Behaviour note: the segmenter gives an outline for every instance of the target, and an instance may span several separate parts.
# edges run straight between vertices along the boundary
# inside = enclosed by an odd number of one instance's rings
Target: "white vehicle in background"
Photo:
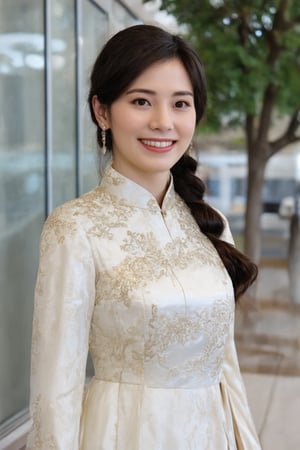
[[[297,196],[288,196],[283,198],[280,203],[279,210],[279,216],[283,219],[291,219],[296,213],[300,218],[300,192],[297,199]]]

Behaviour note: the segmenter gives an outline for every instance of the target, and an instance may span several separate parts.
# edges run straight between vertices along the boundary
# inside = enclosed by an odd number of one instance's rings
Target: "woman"
[[[232,449],[255,450],[260,448],[249,411],[237,360],[233,337],[235,300],[242,294],[256,277],[256,266],[234,248],[226,220],[203,200],[204,185],[195,175],[197,164],[187,153],[195,128],[205,111],[206,91],[203,68],[194,51],[182,39],[153,26],[139,25],[121,31],[109,40],[96,60],[92,73],[89,102],[92,118],[97,127],[98,141],[103,153],[111,152],[113,158],[104,173],[100,185],[90,192],[57,208],[48,218],[42,234],[40,264],[36,290],[32,358],[32,408],[33,426],[28,443],[28,449],[93,450],[219,450]],[[91,353],[95,374],[84,393],[85,371],[88,348]]]

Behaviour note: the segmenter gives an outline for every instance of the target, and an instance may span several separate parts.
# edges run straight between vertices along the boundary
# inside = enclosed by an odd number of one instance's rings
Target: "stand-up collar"
[[[172,174],[170,174],[170,183],[162,203],[161,209],[155,198],[150,192],[140,185],[122,175],[109,165],[104,172],[100,185],[101,189],[103,189],[119,199],[124,204],[135,207],[155,210],[159,210],[163,212],[171,208],[175,201],[175,193]]]

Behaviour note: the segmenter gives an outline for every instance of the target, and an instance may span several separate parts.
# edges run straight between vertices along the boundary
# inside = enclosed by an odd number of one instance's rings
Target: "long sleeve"
[[[261,449],[249,407],[245,388],[240,371],[235,345],[234,340],[234,325],[232,322],[232,325],[225,349],[225,356],[221,386],[223,396],[223,400],[227,405],[227,410],[231,411],[231,418],[233,422],[233,426],[238,450],[259,450]]]
[[[225,357],[223,369],[223,376],[221,385],[224,402],[227,404],[227,410],[231,411],[231,419],[233,422],[233,428],[235,432],[235,438],[238,450],[257,450],[261,449],[248,404],[247,396],[243,380],[240,371],[234,339],[234,321],[232,321],[231,327],[225,349]],[[225,224],[225,228],[221,238],[225,241],[234,245],[234,241],[226,218],[222,215]]]
[[[35,294],[35,303],[33,325],[31,375],[31,398],[30,405],[32,421],[32,427],[27,444],[27,450],[77,450],[79,446],[79,431],[89,336],[89,331],[95,296],[95,272],[90,242],[76,215],[59,207],[47,220],[41,237],[40,254],[40,261]]]

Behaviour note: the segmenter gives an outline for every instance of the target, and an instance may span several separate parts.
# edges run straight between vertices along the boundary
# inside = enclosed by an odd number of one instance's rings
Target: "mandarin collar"
[[[164,212],[170,209],[174,205],[176,193],[175,192],[172,174],[170,172],[170,182],[161,207],[160,206],[154,196],[146,189],[118,172],[110,164],[104,171],[100,184],[100,188],[103,189],[119,199],[122,203],[132,207],[136,207],[144,209],[151,209],[149,210]]]

